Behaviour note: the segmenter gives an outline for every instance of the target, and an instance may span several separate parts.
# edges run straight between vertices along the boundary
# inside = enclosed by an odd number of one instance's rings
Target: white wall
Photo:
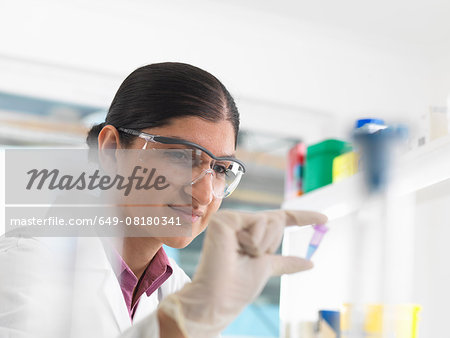
[[[415,263],[414,285],[414,294],[417,302],[422,305],[421,322],[423,329],[420,333],[420,337],[437,337],[442,336],[444,326],[447,321],[448,307],[450,303],[450,294],[447,289],[450,284],[450,270],[449,266],[450,248],[447,241],[450,236],[449,220],[450,216],[450,179],[442,183],[432,186],[418,193],[417,198],[415,254],[411,259]]]
[[[18,0],[2,0],[0,14],[0,90],[54,98],[105,106],[109,104],[120,81],[135,67],[149,63],[163,61],[181,61],[191,63],[210,71],[221,79],[235,96],[241,109],[243,128],[301,136],[310,141],[332,136],[342,136],[355,118],[370,115],[395,119],[416,116],[428,108],[430,101],[430,74],[428,58],[422,49],[410,43],[392,41],[387,38],[368,38],[355,32],[327,27],[318,22],[296,19],[295,13],[285,17],[279,13],[231,2],[207,1],[158,3],[149,1],[99,0],[94,1]]]
[[[4,150],[0,149],[0,236],[4,234],[5,230],[5,221],[4,223],[5,215],[5,171],[4,154]]]
[[[432,68],[432,84],[431,82],[432,90],[432,101],[434,105],[439,106],[446,106],[450,107],[450,44],[446,42],[437,47],[431,59]]]

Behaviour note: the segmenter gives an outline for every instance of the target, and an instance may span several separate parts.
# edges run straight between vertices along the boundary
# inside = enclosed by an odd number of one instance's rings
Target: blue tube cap
[[[385,124],[384,120],[378,119],[358,119],[355,124],[355,128],[359,128],[365,125],[371,123],[369,124],[385,125]]]

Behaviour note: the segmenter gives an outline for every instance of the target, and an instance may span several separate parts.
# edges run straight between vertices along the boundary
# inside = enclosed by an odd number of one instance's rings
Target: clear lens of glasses
[[[174,180],[178,177],[182,178],[186,176],[186,170],[192,170],[192,179],[190,182],[180,181],[173,182],[180,185],[191,184],[195,184],[201,180],[206,179],[211,179],[214,196],[218,198],[224,198],[230,195],[238,185],[245,169],[237,162],[230,160],[215,160],[203,151],[199,149],[186,146],[176,146],[176,147],[152,149],[148,149],[145,145],[142,152],[141,161],[146,163],[147,165],[151,165],[148,160],[150,157],[153,161],[157,160],[158,166],[168,172],[169,176]],[[156,156],[152,150],[158,151]]]

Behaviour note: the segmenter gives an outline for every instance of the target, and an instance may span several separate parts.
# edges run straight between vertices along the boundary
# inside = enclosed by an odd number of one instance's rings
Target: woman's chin
[[[203,222],[198,221],[194,223],[193,221],[192,226],[192,232],[191,236],[187,236],[183,237],[184,236],[174,237],[163,237],[159,239],[163,242],[162,243],[173,248],[180,249],[184,248],[192,242],[199,234],[205,230],[206,226],[206,220],[201,219]]]
[[[165,237],[163,241],[163,244],[173,248],[180,249],[184,248],[193,241],[193,237]]]

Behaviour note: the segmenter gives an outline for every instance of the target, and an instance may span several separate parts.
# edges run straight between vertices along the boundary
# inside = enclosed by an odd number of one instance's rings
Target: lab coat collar
[[[99,272],[102,277],[98,282],[99,294],[103,297],[103,301],[107,303],[113,313],[117,324],[121,333],[131,326],[131,322],[119,283],[115,275],[111,265],[107,257],[103,246],[100,239],[95,237],[84,238],[80,237],[77,242],[76,267],[77,273],[86,274],[86,278],[95,278],[98,274],[95,272]]]

